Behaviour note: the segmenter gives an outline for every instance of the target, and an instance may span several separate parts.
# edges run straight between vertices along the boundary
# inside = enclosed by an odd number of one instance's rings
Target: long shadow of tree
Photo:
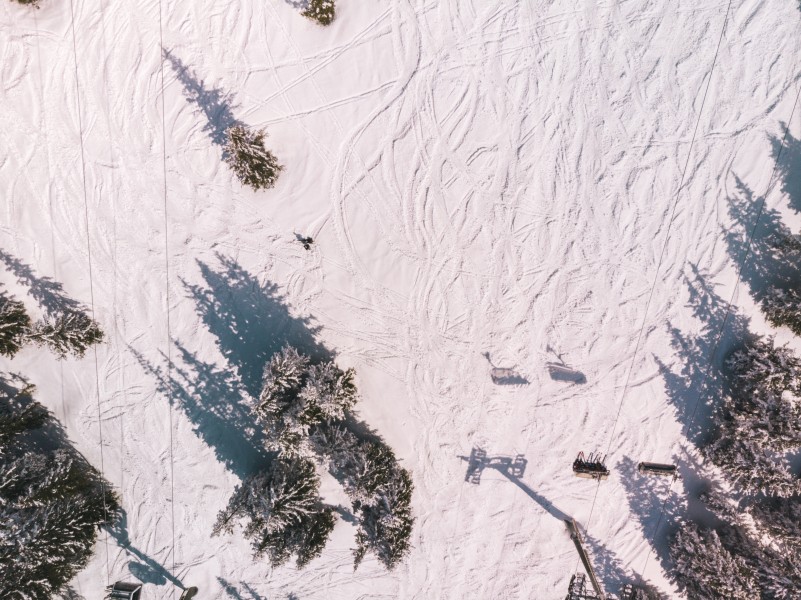
[[[272,455],[265,450],[261,430],[256,427],[245,392],[237,375],[231,369],[220,369],[215,365],[200,360],[179,342],[174,342],[179,356],[172,364],[169,378],[165,368],[152,363],[136,350],[130,349],[144,370],[156,380],[158,391],[171,399],[187,416],[194,427],[194,431],[213,449],[218,460],[239,477],[243,478],[268,464]],[[168,358],[162,353],[165,363]]]
[[[163,56],[169,62],[184,90],[184,94],[188,102],[197,105],[207,121],[202,130],[207,133],[214,144],[222,146],[226,143],[226,132],[230,127],[244,124],[235,118],[234,113],[233,94],[226,92],[220,88],[207,88],[204,80],[200,79],[194,72],[169,50],[163,48]]]
[[[222,577],[217,577],[217,581],[222,586],[223,590],[227,595],[235,600],[268,600],[256,592],[251,586],[244,582],[240,582],[241,586],[244,588],[248,595],[248,598],[242,596],[236,586],[235,586]]]
[[[85,307],[65,293],[62,284],[48,277],[37,276],[34,270],[27,264],[0,248],[0,259],[6,267],[16,278],[19,283],[27,287],[30,296],[49,313],[63,312],[68,310],[77,311],[85,311]]]
[[[711,410],[728,390],[722,367],[723,358],[735,347],[750,339],[751,335],[748,330],[749,320],[729,307],[728,302],[719,296],[706,276],[695,267],[691,265],[691,273],[685,278],[690,294],[689,304],[695,317],[702,323],[700,334],[688,336],[676,327],[670,326],[671,345],[681,365],[681,369],[677,373],[655,356],[664,380],[668,399],[676,409],[677,417],[684,427],[685,436],[697,445],[703,444],[713,423],[711,419]]]
[[[724,234],[729,254],[737,266],[742,265],[741,279],[755,299],[760,300],[769,286],[776,285],[783,287],[798,282],[801,275],[801,266],[784,251],[788,242],[793,240],[792,232],[782,221],[780,213],[776,209],[762,208],[765,199],[757,197],[748,186],[736,177],[737,194],[729,199],[729,212],[735,224]],[[794,186],[796,175],[788,173],[784,186]],[[782,153],[782,160],[794,160],[791,152],[786,155]]]
[[[320,328],[313,325],[310,318],[297,317],[291,314],[285,300],[279,293],[277,285],[269,282],[262,283],[233,260],[218,253],[216,257],[221,267],[216,269],[203,262],[197,262],[206,285],[194,285],[184,282],[184,286],[196,304],[197,312],[208,329],[217,339],[217,344],[222,354],[236,371],[244,389],[254,398],[260,393],[263,368],[270,357],[288,344],[317,360],[330,359],[333,354],[315,340]]]
[[[783,144],[781,138],[771,136],[772,155],[776,163],[778,173],[783,179],[782,190],[789,198],[791,207],[797,212],[801,212],[801,139],[796,139],[788,130]],[[782,129],[787,130],[787,123],[781,122]]]
[[[629,505],[630,513],[636,516],[643,530],[644,538],[648,540],[655,555],[665,573],[671,573],[673,566],[668,550],[669,539],[672,534],[673,525],[686,508],[685,501],[677,490],[677,484],[670,479],[644,476],[638,472],[637,465],[630,457],[624,457],[617,467],[619,471]]]
[[[143,582],[159,586],[170,583],[180,588],[186,589],[181,580],[174,576],[163,566],[154,559],[131,544],[128,533],[127,512],[123,508],[119,512],[120,516],[118,520],[108,531],[122,549],[134,558],[127,564],[132,576]]]

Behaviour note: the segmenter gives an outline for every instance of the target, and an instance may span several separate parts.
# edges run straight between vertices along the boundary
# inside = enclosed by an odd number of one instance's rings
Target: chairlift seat
[[[640,462],[638,465],[638,471],[643,474],[652,475],[671,477],[677,477],[678,475],[677,466],[670,464],[665,464],[646,462]]]
[[[580,452],[575,460],[573,464],[573,469],[574,475],[578,477],[599,480],[599,481],[607,479],[610,473],[604,464],[605,458],[601,458],[600,454],[590,454],[588,458],[585,458],[583,452]]]
[[[137,583],[119,582],[119,581],[110,586],[107,587],[107,593],[106,598],[109,600],[140,600],[141,594],[142,584]]]

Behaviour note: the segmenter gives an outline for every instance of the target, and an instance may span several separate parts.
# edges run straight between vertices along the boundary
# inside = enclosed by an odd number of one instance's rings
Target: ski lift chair
[[[675,478],[679,477],[676,465],[645,462],[640,462],[638,465],[638,470],[641,474],[662,476]]]
[[[607,479],[609,475],[609,471],[604,464],[605,457],[602,458],[600,454],[590,454],[586,459],[583,452],[580,452],[575,460],[573,464],[573,473],[578,477],[594,479],[601,481]]]
[[[107,586],[107,591],[106,600],[140,600],[141,594],[142,584],[137,583],[137,584],[118,581],[111,586]]]

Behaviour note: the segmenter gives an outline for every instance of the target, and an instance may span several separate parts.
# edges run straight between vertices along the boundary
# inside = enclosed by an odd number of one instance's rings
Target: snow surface
[[[495,0],[339,0],[337,20],[327,29],[306,20],[294,1],[163,0],[164,130],[161,124],[159,2],[42,0],[41,10],[0,3],[0,238],[2,282],[37,315],[72,299],[93,309],[109,340],[84,359],[60,361],[31,348],[1,366],[27,375],[79,448],[121,493],[128,531],[101,538],[91,564],[72,585],[86,600],[99,599],[107,578],[146,581],[146,598],[177,598],[175,582],[200,587],[198,598],[268,599],[443,598],[561,599],[579,559],[559,517],[568,514],[587,527],[600,579],[613,591],[623,574],[639,573],[673,595],[663,567],[664,538],[647,559],[667,480],[643,501],[632,463],[684,459],[682,429],[659,366],[681,372],[668,327],[692,337],[703,325],[691,315],[686,280],[695,265],[724,299],[732,293],[736,273],[725,242],[731,198],[765,194],[774,165],[772,143],[791,116],[798,83],[799,8],[794,0],[733,0],[714,71],[711,67],[729,3],[692,0]],[[267,354],[287,341],[310,344],[312,334],[358,374],[361,417],[384,436],[414,475],[416,524],[410,558],[391,574],[369,556],[355,574],[352,569],[353,526],[342,518],[324,555],[302,571],[256,563],[242,534],[210,538],[214,516],[260,455],[245,433],[252,421],[245,408]],[[236,121],[268,129],[268,145],[285,167],[273,191],[254,193],[240,185],[221,161],[221,130]],[[465,483],[466,457],[475,446],[496,457],[522,454],[529,464],[517,483],[496,469],[484,469],[479,486]],[[601,484],[571,476],[570,465],[577,451],[606,451],[612,476]],[[528,384],[493,385],[491,367],[514,369]],[[766,203],[787,213],[787,186],[776,184]],[[324,483],[327,501],[347,506],[346,496],[329,476]],[[678,206],[657,277],[657,268],[675,201]],[[789,123],[793,142],[801,136],[801,113]],[[316,239],[308,253],[295,238],[295,232]],[[737,301],[747,312],[754,306],[742,289]],[[162,145],[166,148],[166,203],[163,188]],[[167,357],[176,384],[168,395]]]

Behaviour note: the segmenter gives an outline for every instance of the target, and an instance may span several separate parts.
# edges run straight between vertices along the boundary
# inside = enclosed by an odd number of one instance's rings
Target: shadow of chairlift
[[[506,368],[496,367],[492,362],[488,352],[481,353],[486,359],[491,367],[490,374],[492,382],[497,385],[526,385],[530,383],[526,378],[513,368]]]
[[[474,446],[469,457],[460,457],[468,461],[468,466],[465,477],[465,481],[476,485],[480,484],[482,472],[487,468],[492,468],[507,474],[512,478],[519,479],[524,475],[527,464],[527,459],[521,454],[514,455],[514,458],[506,456],[500,456],[488,457],[486,451]]]

